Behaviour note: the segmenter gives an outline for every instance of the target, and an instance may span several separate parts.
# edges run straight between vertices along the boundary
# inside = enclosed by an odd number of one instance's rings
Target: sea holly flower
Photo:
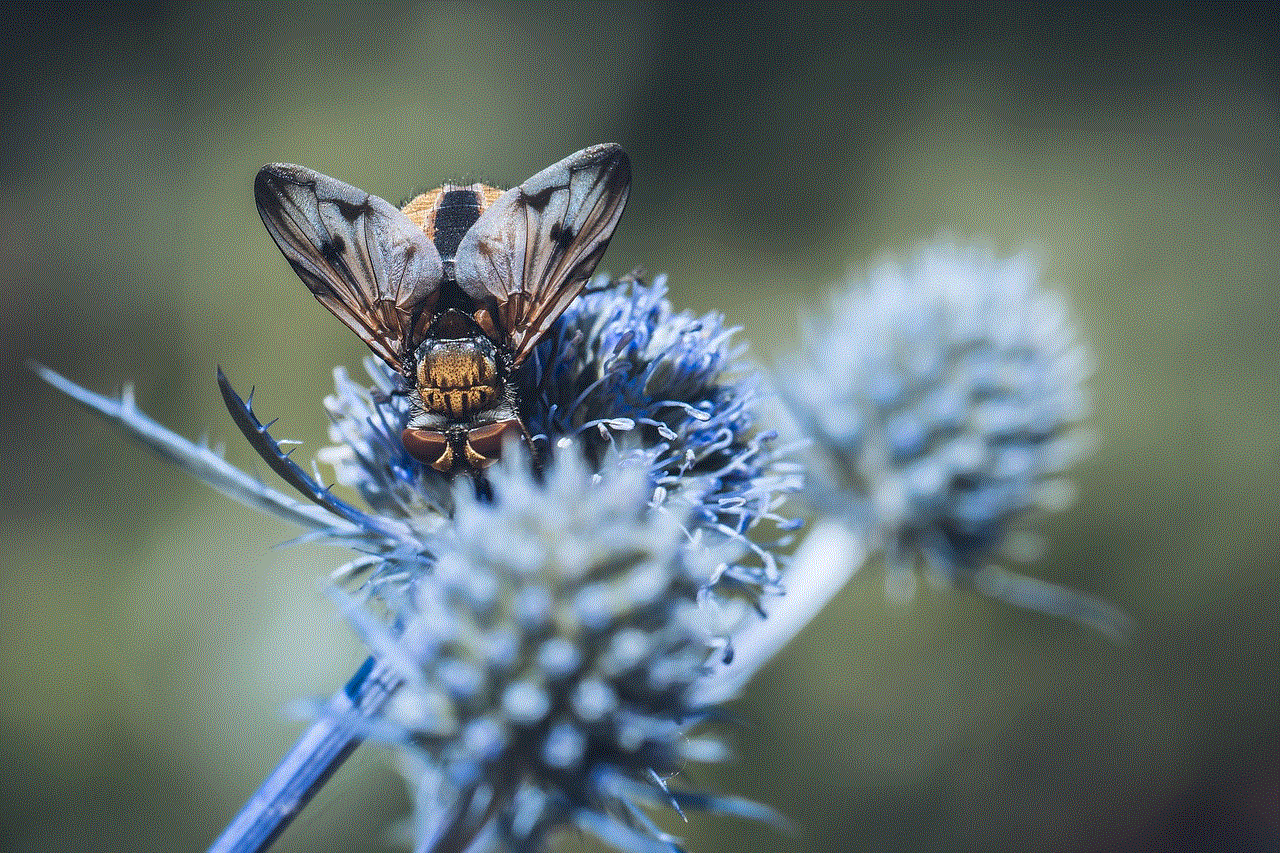
[[[575,436],[584,443],[589,459],[596,460],[615,445],[644,452],[656,486],[672,493],[692,487],[703,492],[703,499],[694,509],[698,522],[740,535],[765,520],[787,528],[795,525],[777,514],[780,498],[798,486],[795,466],[785,464],[772,443],[773,433],[755,431],[756,410],[761,398],[760,382],[742,361],[746,346],[733,341],[734,332],[717,313],[699,317],[675,312],[666,297],[665,276],[659,276],[651,286],[633,280],[629,288],[595,288],[571,305],[551,335],[539,345],[525,375],[530,398],[540,403],[528,416],[530,430],[541,437]]]
[[[221,373],[218,380],[233,420],[271,469],[304,499],[278,492],[145,417],[130,399],[97,396],[42,368],[44,378],[226,494],[345,544],[358,555],[335,572],[334,597],[372,655],[344,690],[308,707],[316,721],[211,850],[263,850],[358,740],[374,740],[394,747],[414,797],[414,847],[438,853],[495,849],[536,853],[560,830],[577,829],[626,852],[679,849],[648,817],[645,807],[701,808],[776,821],[767,808],[670,784],[670,776],[690,762],[718,760],[725,749],[696,730],[790,640],[873,553],[886,554],[891,589],[908,594],[919,568],[938,583],[971,585],[1003,599],[1077,619],[1119,637],[1126,619],[1103,602],[991,565],[1026,515],[1064,504],[1066,468],[1088,447],[1082,430],[1088,361],[1057,297],[1039,288],[1036,266],[1023,256],[1002,262],[980,252],[937,246],[904,268],[886,264],[861,288],[841,292],[778,383],[794,423],[806,437],[815,527],[781,566],[776,555],[795,527],[784,501],[800,488],[800,468],[756,420],[764,394],[721,318],[674,312],[662,281],[598,279],[567,308],[514,377],[528,444],[510,444],[482,480],[451,479],[408,455],[400,439],[411,406],[401,377],[373,359],[365,364],[371,386],[335,370],[335,390],[326,400],[333,444],[316,455],[364,506],[333,494],[316,464],[304,469]]]
[[[797,467],[774,442],[774,433],[757,429],[757,408],[763,392],[757,375],[744,360],[745,349],[717,313],[698,317],[672,309],[663,276],[648,284],[631,276],[615,284],[600,276],[567,309],[518,374],[522,413],[538,456],[567,440],[577,441],[589,464],[598,468],[607,456],[623,457],[646,469],[653,487],[665,494],[698,494],[690,508],[692,525],[740,540],[755,556],[727,568],[729,576],[748,584],[776,582],[777,568],[772,546],[784,541],[797,522],[781,514],[782,503],[801,484]],[[338,482],[356,490],[376,513],[434,528],[438,519],[451,515],[453,498],[448,477],[412,459],[398,437],[410,411],[401,377],[373,358],[364,363],[373,387],[353,381],[342,367],[335,370],[335,392],[324,401],[331,418],[330,438],[336,443],[319,451],[318,460],[333,467]],[[375,584],[387,575],[375,572]]]
[[[399,750],[415,803],[416,850],[469,850],[481,838],[510,851],[540,851],[555,831],[574,827],[622,850],[670,851],[672,841],[648,819],[640,806],[708,809],[773,820],[769,810],[739,800],[683,791],[664,781],[692,761],[716,761],[726,753],[720,742],[693,735],[708,712],[697,697],[710,660],[729,657],[736,629],[755,621],[757,589],[723,581],[745,549],[741,540],[695,526],[702,498],[690,489],[664,494],[653,487],[651,472],[633,458],[608,453],[596,464],[587,464],[577,441],[559,447],[539,477],[519,452],[508,453],[490,473],[491,500],[480,500],[466,483],[455,484],[453,521],[434,542],[434,569],[393,601],[388,623],[348,599],[348,617],[378,657],[394,666],[404,685],[379,716],[351,720],[365,738],[387,741]]]
[[[1031,537],[1019,524],[1030,515],[1064,508],[1072,493],[1064,474],[1091,446],[1090,434],[1079,426],[1089,407],[1085,385],[1092,361],[1073,328],[1062,296],[1041,286],[1039,266],[1029,254],[1000,259],[978,249],[936,244],[904,264],[887,262],[833,296],[827,312],[807,325],[803,353],[785,363],[778,387],[801,431],[810,438],[808,500],[818,510],[883,549],[888,567],[886,587],[894,597],[911,597],[919,568],[936,584],[972,586],[1013,603],[1079,620],[1119,637],[1126,629],[1127,618],[1105,603],[1046,582],[1017,575],[995,565],[1002,546],[1028,554]]]
[[[721,318],[674,312],[661,280],[648,284],[633,278],[613,285],[601,278],[567,309],[516,377],[536,466],[513,444],[507,459],[480,482],[448,478],[412,458],[399,441],[410,407],[400,377],[370,360],[371,388],[337,370],[328,408],[334,445],[317,454],[367,505],[360,508],[330,491],[316,465],[304,469],[220,372],[219,384],[233,420],[271,469],[307,500],[291,498],[238,471],[207,446],[190,443],[138,412],[129,394],[118,400],[91,393],[41,367],[43,377],[226,494],[352,546],[359,555],[334,573],[357,589],[334,592],[374,656],[345,689],[315,708],[317,721],[212,850],[262,850],[360,737],[390,740],[405,748],[417,799],[431,808],[418,816],[419,842],[446,851],[482,836],[519,850],[536,850],[557,827],[576,826],[624,849],[669,849],[669,841],[637,807],[657,801],[680,808],[709,808],[769,819],[767,810],[730,799],[668,790],[663,778],[687,761],[715,759],[720,745],[688,736],[712,703],[733,696],[745,679],[735,659],[737,630],[761,622],[762,602],[780,593],[774,546],[796,525],[781,513],[785,497],[799,488],[798,470],[754,423],[759,387]],[[760,647],[744,659],[762,662],[771,654]],[[383,715],[382,703],[397,692],[402,697]]]
[[[568,308],[518,377],[533,447],[549,467],[540,478],[522,455],[514,452],[487,476],[490,500],[479,500],[468,481],[454,482],[412,460],[396,439],[409,411],[397,377],[372,358],[365,365],[375,384],[368,390],[337,371],[335,393],[326,400],[336,444],[319,455],[376,510],[398,519],[451,517],[429,544],[430,557],[420,571],[407,570],[404,558],[382,560],[365,592],[376,591],[391,610],[389,624],[349,601],[348,615],[375,654],[405,683],[384,716],[351,718],[357,731],[398,745],[414,792],[417,845],[423,849],[460,850],[481,834],[513,850],[540,850],[550,832],[573,826],[627,850],[671,849],[638,805],[708,808],[767,818],[768,811],[737,800],[670,790],[662,780],[690,760],[712,760],[725,752],[717,742],[689,737],[713,690],[729,698],[718,677],[733,660],[735,629],[757,623],[760,599],[780,591],[773,552],[745,535],[767,523],[782,536],[795,525],[779,513],[781,502],[800,485],[796,470],[754,426],[760,387],[720,317],[674,312],[662,278],[649,285],[634,278],[611,287],[602,278]]]

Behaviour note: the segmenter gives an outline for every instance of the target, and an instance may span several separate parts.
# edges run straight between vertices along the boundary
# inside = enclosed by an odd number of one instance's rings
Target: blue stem
[[[343,721],[353,713],[368,715],[377,711],[400,685],[401,679],[391,668],[369,657],[343,689],[334,694],[328,705],[329,711],[309,727],[209,848],[207,853],[260,853],[268,848],[359,744],[359,739]]]

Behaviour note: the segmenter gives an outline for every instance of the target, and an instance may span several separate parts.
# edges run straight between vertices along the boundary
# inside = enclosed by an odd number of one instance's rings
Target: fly
[[[617,144],[601,144],[579,151],[505,192],[482,184],[445,186],[418,196],[400,208],[345,183],[297,165],[273,164],[261,168],[255,181],[255,198],[262,220],[289,263],[318,300],[404,378],[411,400],[411,415],[401,437],[408,454],[444,474],[478,473],[498,459],[505,443],[529,438],[520,414],[515,372],[588,282],[606,248],[624,208],[630,185],[630,160]]]

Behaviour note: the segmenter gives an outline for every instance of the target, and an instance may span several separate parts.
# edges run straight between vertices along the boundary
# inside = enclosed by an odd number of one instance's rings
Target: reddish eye
[[[507,439],[518,440],[524,436],[524,429],[518,419],[508,419],[496,423],[474,428],[467,432],[467,441],[470,449],[490,463],[500,457],[504,443]]]
[[[447,473],[452,467],[453,457],[446,434],[433,431],[408,428],[402,431],[402,441],[407,452],[420,462]]]

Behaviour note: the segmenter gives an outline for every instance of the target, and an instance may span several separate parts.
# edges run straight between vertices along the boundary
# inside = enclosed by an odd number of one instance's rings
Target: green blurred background
[[[1083,629],[965,595],[923,594],[909,609],[887,607],[876,576],[861,576],[735,703],[737,761],[687,780],[771,803],[799,824],[796,838],[726,819],[668,823],[698,851],[1277,850],[1277,811],[1278,321],[1280,66],[1257,7],[1182,13],[815,7],[737,4],[718,6],[585,5],[33,6],[7,12],[0,206],[0,277],[3,283],[3,567],[0,571],[0,848],[5,850],[202,849],[301,729],[281,708],[341,684],[362,656],[319,589],[344,553],[315,546],[274,547],[297,531],[222,500],[38,382],[22,365],[34,358],[99,391],[134,380],[142,408],[185,435],[227,440],[231,460],[256,467],[220,405],[213,377],[218,364],[309,454],[326,439],[321,401],[335,363],[358,367],[365,347],[312,300],[270,242],[251,203],[251,176],[264,161],[298,161],[396,201],[451,177],[509,185],[589,143],[617,140],[633,155],[632,202],[601,268],[667,271],[678,306],[724,312],[768,362],[795,340],[795,315],[853,270],[942,234],[1006,251],[1038,246],[1096,353],[1096,453],[1078,469],[1078,505],[1048,523],[1049,550],[1030,572],[1104,596],[1132,612],[1141,631],[1120,648]],[[384,850],[383,829],[407,809],[403,789],[381,753],[362,749],[277,846],[280,851]]]

